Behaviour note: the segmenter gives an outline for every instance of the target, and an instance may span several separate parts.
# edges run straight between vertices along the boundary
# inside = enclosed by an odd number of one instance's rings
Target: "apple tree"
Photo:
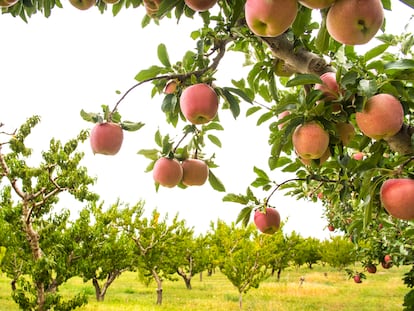
[[[70,0],[70,4],[64,4],[57,0],[45,1],[1,0],[2,12],[27,20],[34,14],[39,13],[50,16],[54,10],[71,4],[82,10],[95,9],[117,15],[122,9],[134,9],[142,13],[142,27],[154,22],[162,28],[164,19],[200,19],[203,25],[191,33],[195,48],[188,50],[180,61],[172,64],[165,45],[160,44],[156,52],[161,64],[138,70],[136,77],[137,83],[124,93],[104,120],[120,122],[116,109],[130,92],[143,83],[153,83],[152,95],[163,97],[161,108],[170,126],[183,128],[183,139],[172,142],[168,134],[155,136],[157,150],[144,147],[138,152],[151,160],[147,170],[154,170],[155,186],[186,187],[183,167],[178,165],[189,158],[200,159],[208,165],[208,180],[213,189],[225,192],[225,187],[213,173],[214,157],[203,152],[207,143],[223,149],[218,133],[226,127],[220,120],[220,114],[229,113],[235,118],[241,118],[242,110],[248,118],[257,118],[257,125],[267,128],[270,151],[267,163],[258,163],[253,171],[257,174],[245,194],[227,194],[223,199],[243,205],[238,219],[245,224],[249,222],[253,211],[273,205],[272,194],[280,190],[295,198],[309,200],[310,194],[321,193],[327,222],[351,238],[357,247],[360,240],[372,239],[373,252],[391,253],[394,264],[412,264],[412,221],[414,217],[414,183],[413,178],[412,113],[414,106],[413,77],[414,73],[412,24],[408,21],[399,34],[390,34],[385,12],[395,14],[393,10],[399,3],[406,11],[414,8],[413,0],[320,0],[221,0],[201,1],[209,4],[201,6],[198,0],[120,0],[114,3],[108,0]],[[230,82],[222,83],[215,78],[225,54],[240,53],[246,58]],[[160,157],[170,160],[161,172],[172,171],[169,177],[159,174],[157,163]],[[380,223],[387,223],[387,230],[381,231],[381,236],[374,239],[371,234]],[[275,171],[288,173],[293,176],[287,180],[275,180]],[[410,272],[404,280],[408,287],[414,286]],[[407,296],[406,306],[414,306],[413,294]],[[93,114],[82,113],[85,120],[94,121]],[[194,85],[200,91],[187,93]],[[206,101],[196,99],[204,92]],[[139,122],[128,129],[139,129]],[[216,96],[210,92],[208,86],[214,89]],[[198,103],[188,107],[188,101]]]

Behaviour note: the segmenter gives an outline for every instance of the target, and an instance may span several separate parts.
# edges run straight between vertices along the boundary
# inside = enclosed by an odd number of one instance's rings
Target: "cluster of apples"
[[[201,159],[191,158],[186,159],[181,162],[174,158],[162,157],[155,162],[153,169],[153,178],[156,183],[167,188],[172,188],[176,186],[181,182],[184,186],[202,186],[206,181],[209,174],[209,169],[207,163]]]
[[[384,14],[381,0],[293,0],[246,0],[245,11],[246,22],[249,28],[254,34],[264,37],[275,37],[280,35],[291,27],[297,15],[298,7],[298,3],[311,9],[324,9],[329,8],[326,20],[326,25],[328,33],[337,41],[343,44],[350,45],[355,45],[364,44],[370,41],[378,31],[383,23],[384,19]]]

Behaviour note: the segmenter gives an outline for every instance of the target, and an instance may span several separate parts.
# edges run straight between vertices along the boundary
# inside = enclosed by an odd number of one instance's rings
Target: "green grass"
[[[360,284],[354,283],[352,279],[348,279],[344,271],[337,271],[327,267],[316,266],[311,270],[304,267],[300,269],[290,268],[282,272],[280,283],[273,277],[260,284],[259,289],[251,289],[247,294],[243,295],[243,310],[278,311],[372,311],[376,310],[386,311],[401,310],[404,295],[409,291],[402,282],[401,278],[408,268],[403,267],[386,270],[379,268],[376,274],[367,274],[368,278]],[[168,311],[239,310],[239,296],[237,290],[221,273],[217,273],[210,277],[204,276],[201,282],[199,276],[194,277],[192,281],[193,290],[187,290],[181,278],[177,282],[165,281],[163,285],[163,302],[162,306],[155,305],[156,297],[155,284],[151,283],[147,288],[139,282],[137,274],[133,273],[125,273],[118,278],[109,289],[104,302],[96,302],[94,296],[94,290],[90,282],[86,284],[76,277],[61,288],[61,293],[65,295],[76,293],[83,290],[87,293],[89,301],[88,305],[77,310],[88,311],[109,311],[113,310],[132,311],[146,311],[159,310]],[[10,280],[0,276],[0,311],[11,311],[18,310],[17,306],[10,297]],[[299,281],[301,276],[306,277],[302,287]]]

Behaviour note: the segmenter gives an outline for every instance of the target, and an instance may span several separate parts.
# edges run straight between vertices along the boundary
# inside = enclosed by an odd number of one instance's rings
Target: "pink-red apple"
[[[115,123],[109,122],[103,123],[98,123],[92,128],[90,136],[90,143],[93,153],[96,154],[113,155],[117,154],[120,149],[122,145],[123,139],[123,130],[120,125]]]
[[[11,6],[17,3],[19,1],[17,0],[0,0],[0,7],[6,8]]]
[[[327,13],[326,24],[327,30],[333,39],[345,45],[358,45],[368,43],[376,34],[383,24],[384,18],[383,6],[382,5],[381,0],[336,0],[332,5]]]
[[[185,4],[193,10],[197,12],[201,12],[206,11],[213,7],[217,2],[217,0],[184,0]]]
[[[311,9],[321,9],[330,7],[335,1],[336,0],[299,0],[299,3],[306,7],[310,8]]]
[[[363,159],[364,155],[364,153],[362,152],[358,152],[354,154],[352,155],[354,156],[352,156],[355,160],[360,161]]]
[[[174,94],[176,92],[178,84],[176,80],[171,80],[169,81],[168,81],[164,89],[164,93],[167,94]]]
[[[368,273],[375,274],[377,272],[377,268],[376,265],[372,264],[374,263],[371,263],[367,264],[366,268]]]
[[[293,23],[297,15],[298,5],[297,0],[247,0],[245,6],[245,14],[246,22],[250,30],[256,35],[264,37],[275,37],[280,35],[286,31]]]
[[[214,119],[217,113],[218,109],[218,96],[212,87],[207,84],[203,83],[199,83],[188,87],[182,92],[180,99],[180,107],[183,114],[187,120],[193,124],[205,124]]]
[[[187,186],[202,185],[206,182],[209,174],[209,170],[208,166],[205,161],[198,159],[190,158],[185,160],[181,163],[183,170],[182,183]]]
[[[280,229],[280,216],[279,212],[275,209],[273,208],[267,207],[264,212],[260,210],[256,210],[254,214],[254,222],[258,230],[266,234],[273,234]]]
[[[322,157],[327,150],[329,143],[329,135],[318,123],[314,122],[309,122],[298,126],[295,130],[292,136],[292,142],[295,150],[299,157],[303,159],[318,159]]]
[[[362,112],[356,112],[356,121],[357,125],[363,134],[369,137],[377,140],[384,139],[394,136],[395,134],[399,132],[403,124],[404,118],[404,112],[400,101],[392,95],[383,93],[375,95],[368,99]]]
[[[285,117],[289,115],[290,115],[290,111],[286,110],[287,111],[284,111],[279,114],[278,115],[278,120],[282,120]],[[285,123],[279,123],[278,125],[278,129],[280,130],[284,127]]]
[[[153,178],[155,182],[165,187],[172,188],[179,184],[182,179],[183,175],[183,169],[180,163],[177,159],[172,158],[162,157],[157,160],[154,165],[153,170]]]
[[[350,123],[346,122],[339,122],[336,124],[336,128],[341,141],[344,146],[347,146],[354,137],[355,135],[355,130],[354,126]]]
[[[392,178],[385,181],[382,185],[380,189],[380,199],[383,206],[388,213],[394,217],[405,220],[414,220],[414,180],[409,178]]]
[[[381,264],[384,269],[388,269],[392,267],[393,265],[392,261],[392,257],[388,254],[386,254],[381,262]]]
[[[332,232],[336,229],[335,228],[334,226],[330,224],[329,226],[328,224],[328,230]]]
[[[353,276],[353,279],[355,283],[362,283],[361,276],[358,274],[357,274]]]
[[[87,10],[94,6],[96,4],[96,0],[69,0],[70,3],[75,7],[80,10]]]
[[[326,72],[320,76],[320,80],[321,79],[323,83],[321,84],[316,84],[314,88],[321,91],[323,95],[324,100],[328,101],[332,101],[333,100],[338,99],[340,90],[336,78],[336,73],[332,72]]]

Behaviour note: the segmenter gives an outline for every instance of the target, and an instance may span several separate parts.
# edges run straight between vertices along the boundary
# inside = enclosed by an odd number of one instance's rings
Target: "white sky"
[[[47,149],[50,138],[54,137],[63,141],[73,137],[82,129],[92,128],[93,124],[84,121],[79,114],[81,109],[90,112],[100,112],[102,103],[112,108],[120,97],[114,91],[124,92],[137,82],[133,78],[139,71],[159,62],[156,56],[156,49],[159,43],[166,43],[172,64],[183,57],[185,51],[195,48],[195,42],[189,38],[189,33],[198,28],[200,20],[183,18],[178,26],[174,20],[161,20],[161,26],[150,25],[142,31],[141,24],[144,8],[124,10],[114,18],[109,10],[103,15],[96,9],[79,11],[63,0],[64,9],[55,9],[48,20],[39,14],[30,18],[28,24],[9,15],[0,15],[0,28],[2,32],[2,43],[0,79],[0,122],[7,124],[2,130],[13,130],[35,113],[43,117],[30,139],[31,146],[37,152]],[[139,132],[126,133],[121,151],[114,157],[92,154],[88,141],[82,148],[86,154],[83,165],[88,167],[89,174],[98,178],[95,189],[107,204],[112,204],[118,197],[124,202],[132,204],[141,199],[145,200],[147,214],[156,208],[163,214],[167,213],[172,217],[176,213],[198,232],[209,230],[210,222],[219,218],[228,222],[235,221],[241,208],[240,204],[223,202],[222,197],[226,194],[214,191],[208,183],[201,187],[177,188],[170,189],[162,188],[156,193],[151,173],[144,173],[149,161],[141,155],[137,155],[137,150],[157,147],[152,139],[156,130],[160,125],[162,133],[181,138],[182,122],[176,129],[165,125],[165,118],[160,109],[162,97],[150,98],[150,85],[138,87],[118,106],[124,120],[141,121],[147,124]],[[267,170],[267,159],[269,155],[268,136],[266,128],[255,127],[256,117],[245,120],[243,115],[234,121],[229,111],[219,111],[225,131],[217,134],[224,144],[221,149],[212,145],[211,152],[216,152],[216,162],[220,167],[213,171],[224,184],[228,193],[244,193],[254,177],[253,164]],[[322,205],[294,200],[279,193],[274,195],[271,204],[276,206],[284,220],[288,219],[285,229],[287,233],[293,229],[304,236],[328,237],[327,222],[321,218]],[[233,54],[220,64],[217,85],[230,86],[229,79],[240,79],[242,60]],[[388,24],[396,27],[395,33],[401,32],[412,11],[404,7]],[[287,178],[275,170],[271,177],[279,183]],[[71,208],[73,215],[81,207],[74,204]],[[396,9],[401,6],[398,1],[393,1]],[[259,196],[261,191],[254,190]]]

